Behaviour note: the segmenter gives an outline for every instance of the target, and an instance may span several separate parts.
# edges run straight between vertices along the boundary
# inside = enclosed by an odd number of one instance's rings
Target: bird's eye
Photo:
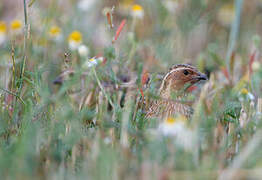
[[[183,71],[184,75],[188,75],[189,73],[189,71],[185,70]]]

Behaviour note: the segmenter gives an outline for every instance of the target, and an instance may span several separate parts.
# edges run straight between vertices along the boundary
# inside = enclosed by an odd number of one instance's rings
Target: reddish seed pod
[[[124,27],[126,23],[126,19],[122,20],[122,21],[116,32],[116,34],[112,42],[113,43],[117,40]]]
[[[106,13],[108,23],[111,29],[113,29],[112,18],[111,13],[109,12]]]

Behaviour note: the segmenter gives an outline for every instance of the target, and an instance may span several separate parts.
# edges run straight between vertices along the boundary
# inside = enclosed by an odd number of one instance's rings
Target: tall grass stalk
[[[97,82],[102,92],[112,107],[114,110],[115,108],[115,106],[108,94],[106,92],[99,79],[96,72],[95,67],[92,68],[93,73],[95,76]]]
[[[235,10],[236,8],[235,14],[235,18],[232,24],[231,25],[231,29],[229,39],[227,52],[226,56],[226,60],[227,68],[229,73],[233,73],[231,72],[230,71],[230,62],[231,56],[236,47],[236,43],[239,32],[239,28],[241,20],[241,15],[243,4],[243,0],[235,0]]]
[[[23,0],[24,14],[24,43],[23,58],[21,67],[20,72],[20,77],[19,77],[20,79],[18,89],[18,96],[20,96],[23,85],[23,79],[25,68],[27,56],[27,45],[29,29],[28,28],[28,22],[27,11],[27,7],[26,0]]]

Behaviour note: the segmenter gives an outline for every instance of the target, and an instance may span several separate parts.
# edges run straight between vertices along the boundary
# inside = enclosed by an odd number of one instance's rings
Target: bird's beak
[[[53,82],[53,84],[56,84],[61,85],[63,82],[63,78],[60,76],[58,76]]]
[[[208,78],[206,74],[202,74],[202,72],[198,77],[199,80],[208,80]]]
[[[205,74],[199,73],[198,75],[193,78],[193,79],[198,81],[203,80],[208,80],[208,78]]]

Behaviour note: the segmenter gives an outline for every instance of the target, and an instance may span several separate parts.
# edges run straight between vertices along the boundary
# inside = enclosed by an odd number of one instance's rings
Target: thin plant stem
[[[132,42],[131,49],[128,56],[127,62],[128,66],[130,64],[132,59],[135,54],[137,45],[135,39],[132,39]],[[133,18],[132,24],[131,27],[131,32],[133,32],[135,36],[135,28],[137,22],[137,18]]]
[[[115,108],[115,107],[112,101],[108,95],[105,91],[104,87],[102,86],[101,82],[98,77],[96,72],[95,67],[92,67],[92,70],[95,76],[96,80],[97,81],[100,88],[102,92],[105,96],[107,100],[108,100],[110,104],[113,108],[114,110]]]
[[[17,98],[21,101],[24,106],[25,104],[22,98],[16,94],[10,91],[0,87],[0,91],[1,90],[16,97]]]
[[[20,74],[20,81],[18,91],[18,96],[20,96],[22,87],[23,87],[23,79],[25,68],[26,61],[27,57],[27,47],[28,31],[28,24],[27,11],[27,7],[26,0],[23,0],[24,10],[24,27],[25,25],[24,34],[24,52],[22,64]]]
[[[240,22],[241,18],[241,14],[243,5],[243,0],[235,0],[236,13],[235,14],[235,19],[231,26],[230,36],[229,39],[228,48],[226,56],[226,60],[227,68],[229,73],[233,73],[231,72],[230,71],[230,62],[231,56],[235,48],[238,35],[239,31]]]
[[[15,83],[15,59],[14,55],[15,51],[14,53],[14,47],[12,43],[12,50],[11,54],[12,60],[12,74],[13,76],[11,84],[11,91],[13,91]]]

